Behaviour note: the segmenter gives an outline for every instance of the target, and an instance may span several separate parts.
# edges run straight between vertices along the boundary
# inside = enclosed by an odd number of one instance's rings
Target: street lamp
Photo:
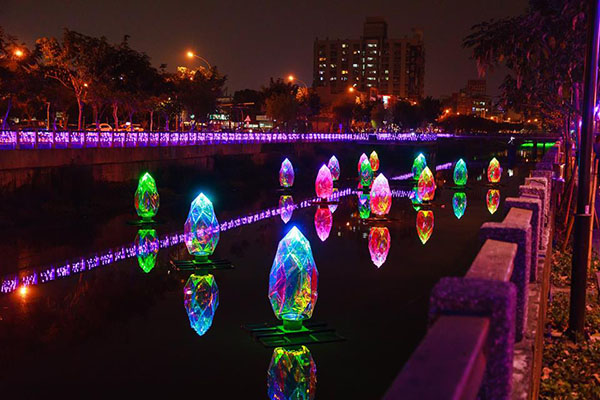
[[[20,58],[24,55],[24,52],[20,49],[15,49],[13,53],[15,57]]]
[[[188,58],[192,59],[193,58],[197,58],[204,62],[208,65],[208,69],[212,69],[211,64],[204,58],[200,56],[189,50],[186,54]]]
[[[296,81],[300,83],[304,86],[308,93],[308,85],[303,81],[295,77],[295,76],[291,74],[289,75],[288,76],[288,81],[292,83],[293,83]]]

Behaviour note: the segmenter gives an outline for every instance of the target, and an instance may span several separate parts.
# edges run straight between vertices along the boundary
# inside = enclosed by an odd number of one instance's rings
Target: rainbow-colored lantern
[[[317,196],[323,199],[327,199],[332,195],[333,191],[333,178],[331,173],[329,169],[326,165],[322,165],[322,166],[318,173],[315,183],[315,188]]]
[[[149,173],[145,173],[139,180],[137,189],[136,189],[134,197],[134,204],[137,214],[144,220],[150,221],[157,213],[160,203],[159,196],[154,178]]]
[[[340,167],[338,159],[333,155],[328,162],[328,168],[329,168],[334,181],[338,180],[340,176]]]
[[[268,372],[267,388],[268,392],[268,396],[270,400],[314,400],[316,391],[316,365],[308,348],[303,345],[292,348],[279,347],[274,349]]]
[[[219,303],[219,290],[213,275],[196,275],[192,274],[188,279],[184,288],[184,306],[191,326],[200,337],[208,331],[212,324],[215,313]]]
[[[280,216],[283,222],[286,224],[289,222],[292,217],[294,208],[294,203],[292,195],[281,195],[279,199]]]
[[[418,187],[414,185],[409,195],[409,200],[410,198],[412,204],[415,211],[419,211],[421,208],[423,202],[422,201],[419,197],[418,192]]]
[[[467,166],[464,160],[463,159],[459,159],[457,163],[455,165],[453,176],[453,178],[455,185],[460,186],[465,186],[467,182],[468,178],[468,173]]]
[[[371,189],[370,196],[370,205],[371,211],[375,214],[379,216],[383,216],[389,213],[391,207],[392,199],[392,194],[389,185],[388,181],[383,174],[379,174],[375,180]]]
[[[420,177],[418,183],[417,195],[421,201],[432,201],[435,195],[436,186],[434,177],[431,171],[428,167],[425,167],[422,172]]]
[[[359,214],[361,219],[366,219],[370,217],[371,210],[370,205],[370,194],[360,193],[358,195],[358,204]]]
[[[372,170],[375,172],[379,170],[379,166],[380,164],[378,154],[374,151],[373,150],[369,157],[369,159],[371,166]]]
[[[358,172],[360,176],[361,170],[361,169],[363,161],[367,160],[368,162],[368,158],[364,152],[360,157],[359,159],[358,166]]]
[[[496,189],[489,189],[486,196],[486,203],[488,211],[493,215],[498,209],[500,202],[500,191]]]
[[[317,234],[321,241],[325,241],[329,237],[333,222],[333,218],[332,213],[328,207],[320,207],[316,210],[314,221],[315,227]]]
[[[417,181],[420,177],[422,172],[427,166],[427,162],[425,157],[421,152],[415,159],[413,163],[412,169],[413,179]]]
[[[465,212],[467,205],[467,200],[466,193],[462,192],[456,192],[453,196],[452,203],[454,215],[455,215],[457,219],[461,219]]]
[[[420,210],[417,214],[416,223],[416,227],[419,238],[424,245],[430,238],[432,234],[434,226],[434,216],[433,211],[427,210]]]
[[[336,192],[338,192],[338,188],[336,188],[334,187],[332,191],[332,195],[328,200],[334,203],[328,205],[329,208],[332,214],[337,210],[338,204],[337,202],[333,202],[335,201],[334,197]]]
[[[364,189],[369,188],[373,180],[373,171],[371,167],[371,165],[368,159],[366,159],[362,162],[360,172],[360,183]]]
[[[391,238],[389,230],[387,227],[371,227],[368,238],[368,246],[372,262],[379,268],[384,264],[387,258],[390,249],[391,243]]]
[[[286,188],[292,187],[294,183],[294,177],[295,179],[294,170],[292,163],[287,158],[282,162],[279,173],[279,178],[280,186]]]
[[[302,320],[311,318],[318,296],[318,271],[312,253],[310,243],[295,225],[279,243],[270,273],[268,295],[273,310],[278,319],[283,320],[284,329],[294,330],[301,329]]]
[[[139,229],[134,242],[135,243],[137,260],[140,267],[145,273],[149,273],[154,268],[156,264],[159,248],[159,242],[157,236],[156,230],[152,229]]]
[[[495,157],[490,161],[487,172],[488,180],[491,183],[497,183],[500,181],[502,173],[502,169],[498,160]]]
[[[184,226],[184,235],[185,243],[189,253],[194,256],[203,257],[209,256],[213,254],[218,242],[220,235],[220,227],[213,208],[212,202],[201,192],[192,203],[190,209],[187,219]]]

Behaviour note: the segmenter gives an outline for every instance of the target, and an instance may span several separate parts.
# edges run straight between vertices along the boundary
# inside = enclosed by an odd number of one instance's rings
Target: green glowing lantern
[[[468,173],[467,166],[464,160],[460,159],[456,164],[454,170],[453,177],[455,185],[460,186],[465,186],[467,182],[468,177]]]
[[[363,188],[365,189],[369,188],[373,180],[373,176],[374,174],[370,163],[368,159],[363,160],[363,161],[361,165],[360,174],[360,182]]]
[[[415,159],[413,163],[412,169],[413,177],[414,180],[418,180],[420,178],[421,174],[423,171],[427,166],[427,162],[425,157],[421,152]]]
[[[359,193],[358,197],[358,201],[359,215],[361,219],[367,219],[369,218],[371,213],[370,200],[370,195],[365,193]]]
[[[197,257],[205,258],[213,254],[218,242],[220,234],[220,227],[213,208],[212,202],[201,192],[192,203],[190,209],[187,219],[184,226],[184,237],[187,249],[190,254]]]
[[[465,212],[467,205],[467,200],[466,193],[462,192],[456,192],[453,196],[452,203],[454,215],[455,215],[457,219],[461,219]]]
[[[145,273],[149,273],[154,268],[156,264],[159,248],[159,243],[155,229],[140,229],[135,239],[136,254],[139,266]]]
[[[155,181],[149,173],[145,173],[139,180],[137,188],[134,197],[134,204],[138,215],[144,220],[149,221],[157,214],[160,201]]]

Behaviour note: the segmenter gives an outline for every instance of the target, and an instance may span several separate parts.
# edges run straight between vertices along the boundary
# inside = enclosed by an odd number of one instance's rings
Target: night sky
[[[244,88],[258,88],[272,77],[286,76],[291,72],[310,84],[312,80],[312,52],[314,38],[358,38],[362,33],[362,24],[366,16],[384,16],[388,22],[388,36],[400,37],[410,33],[411,26],[424,29],[426,56],[425,93],[435,97],[452,93],[465,85],[467,79],[477,77],[474,61],[469,59],[469,51],[461,48],[461,41],[472,25],[487,19],[517,15],[525,10],[528,0],[506,0],[500,1],[478,0],[350,0],[336,1],[316,0],[284,1],[219,0],[213,1],[191,0],[0,0],[0,24],[8,32],[31,44],[39,36],[59,36],[64,26],[89,35],[103,35],[114,41],[120,40],[123,35],[129,34],[132,47],[148,54],[155,65],[166,63],[171,71],[178,65],[195,65],[184,57],[185,50],[192,49],[218,67],[221,72],[228,75],[227,87],[232,91]],[[502,73],[492,75],[488,88],[494,95]]]

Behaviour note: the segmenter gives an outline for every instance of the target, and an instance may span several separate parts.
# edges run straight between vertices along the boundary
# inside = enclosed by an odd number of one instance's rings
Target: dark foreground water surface
[[[296,209],[287,224],[277,215],[244,225],[243,217],[277,207],[280,195],[277,179],[279,164],[287,154],[270,153],[259,163],[219,160],[212,175],[183,171],[177,174],[156,173],[162,203],[158,218],[164,222],[156,227],[158,237],[182,230],[190,202],[201,190],[212,199],[219,221],[235,221],[230,229],[222,233],[214,257],[231,260],[236,269],[213,272],[219,291],[219,302],[211,328],[201,337],[191,328],[183,303],[183,287],[189,274],[173,271],[168,260],[185,255],[185,245],[163,243],[156,266],[147,274],[133,257],[45,283],[41,283],[0,296],[0,387],[5,391],[56,393],[83,398],[124,389],[145,393],[158,388],[188,393],[202,399],[267,399],[267,376],[273,350],[251,339],[243,324],[276,321],[267,296],[269,273],[279,240],[294,226],[300,229],[310,242],[319,273],[318,298],[312,320],[326,322],[345,341],[307,346],[316,366],[316,399],[380,399],[426,331],[429,290],[443,276],[463,276],[479,248],[478,230],[483,222],[501,220],[504,198],[515,195],[529,168],[528,155],[516,149],[496,151],[472,150],[461,148],[378,148],[382,172],[389,178],[409,171],[414,156],[421,150],[439,165],[464,157],[469,166],[466,213],[458,220],[451,204],[454,193],[451,168],[436,173],[438,192],[428,210],[433,212],[435,224],[429,240],[423,245],[416,230],[417,211],[403,193],[411,189],[413,181],[389,181],[400,196],[393,199],[389,221],[379,225],[389,228],[392,244],[386,261],[379,269],[371,260],[367,237],[371,226],[360,221],[356,194],[344,195],[333,215],[333,228],[324,242],[315,233],[314,217],[317,207],[312,205]],[[101,203],[104,211],[87,218],[79,216],[56,223],[51,220],[2,233],[0,275],[49,265],[60,266],[118,246],[126,246],[134,240],[138,229],[125,223],[134,218],[132,200],[135,182],[81,200],[92,206]],[[314,197],[314,181],[318,168],[330,158],[331,152],[316,151],[312,157],[290,157],[297,170],[296,184],[291,193],[296,204]],[[499,190],[501,200],[498,211],[492,216],[485,201],[489,186],[484,171],[494,153],[504,168],[501,183],[492,188]],[[356,190],[357,160],[363,151],[369,154],[373,147],[357,147],[352,154],[340,154],[342,176],[337,188]]]

